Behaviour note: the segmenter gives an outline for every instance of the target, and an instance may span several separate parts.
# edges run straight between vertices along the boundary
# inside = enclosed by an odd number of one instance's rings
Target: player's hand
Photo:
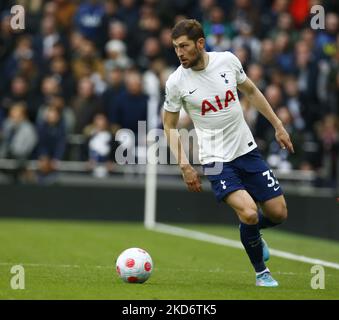
[[[196,192],[200,192],[202,191],[202,187],[200,178],[197,172],[192,166],[188,165],[184,167],[183,166],[182,171],[183,178],[187,186],[189,191]]]
[[[283,126],[282,125],[277,128],[276,129],[275,136],[277,141],[283,150],[284,149],[288,148],[287,149],[289,152],[294,153],[294,150],[293,145],[290,139],[289,135]]]

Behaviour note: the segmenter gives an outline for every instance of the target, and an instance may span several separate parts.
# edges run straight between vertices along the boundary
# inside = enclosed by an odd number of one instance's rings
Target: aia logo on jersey
[[[215,96],[215,104],[205,99],[206,100],[203,100],[201,108],[201,114],[203,117],[206,113],[211,111],[216,112],[223,109],[223,108],[227,108],[230,102],[232,101],[236,101],[235,97],[232,91],[231,90],[227,90],[225,94],[225,100],[224,105],[222,104],[219,96]]]

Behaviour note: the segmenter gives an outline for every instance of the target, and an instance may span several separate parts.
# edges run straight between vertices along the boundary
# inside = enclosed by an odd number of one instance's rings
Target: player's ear
[[[205,48],[205,39],[203,38],[199,38],[196,43],[197,48],[201,50]]]

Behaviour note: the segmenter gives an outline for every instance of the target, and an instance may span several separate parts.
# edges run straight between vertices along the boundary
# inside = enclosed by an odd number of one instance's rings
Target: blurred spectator
[[[137,52],[133,52],[132,58],[136,59],[140,59],[140,52],[145,56],[145,49],[146,43],[149,39],[153,39],[152,42],[156,41],[159,42],[159,38],[161,26],[161,22],[159,18],[155,13],[155,11],[152,6],[145,4],[140,7],[140,17],[138,25],[138,32],[134,36],[133,42],[135,43],[134,47],[139,51]]]
[[[339,51],[338,49],[336,53],[332,58],[329,67],[330,71],[327,78],[327,88],[325,89],[328,97],[328,105],[329,113],[331,113],[339,115]],[[337,45],[339,49],[339,34],[337,37]]]
[[[36,56],[36,58],[41,67],[45,67],[49,61],[53,57],[54,51],[54,45],[55,45],[64,41],[62,36],[57,29],[57,24],[54,16],[50,17],[44,16],[41,22],[41,30],[39,34],[35,36],[34,40],[34,44]]]
[[[225,28],[223,24],[213,24],[211,27],[211,34],[207,36],[206,41],[209,48],[212,51],[222,52],[223,51],[229,50],[231,46],[231,40],[224,36],[225,30]]]
[[[244,24],[251,24],[253,29],[253,33],[255,34],[259,34],[261,30],[259,29],[261,28],[260,23],[259,12],[253,1],[249,0],[235,0],[234,7],[232,11],[232,24],[237,32],[239,33]]]
[[[17,39],[15,47],[12,53],[8,57],[3,66],[2,75],[7,83],[9,81],[18,73],[19,61],[22,59],[31,59],[34,57],[34,53],[32,39],[30,35],[20,35]],[[8,90],[8,88],[5,87],[5,90]]]
[[[156,37],[150,37],[145,40],[145,41],[142,48],[141,53],[138,58],[138,64],[139,68],[143,71],[145,71],[150,68],[151,63],[155,60],[161,57],[162,52],[161,51],[161,45],[159,41]]]
[[[206,19],[203,23],[203,27],[206,39],[207,38],[213,34],[212,27],[212,26],[217,25],[219,25],[219,29],[221,24],[224,28],[224,36],[232,39],[235,33],[232,24],[227,23],[223,9],[219,6],[214,6],[210,8],[209,13],[208,19]]]
[[[29,90],[30,90],[32,94],[36,94],[39,88],[39,86],[40,74],[39,69],[35,62],[33,58],[27,57],[29,58],[21,58],[18,62],[18,70],[17,74],[23,77],[28,81],[29,85]]]
[[[104,68],[102,60],[98,53],[94,42],[90,41],[86,39],[81,39],[78,50],[76,54],[72,60],[72,69],[75,76],[77,80],[85,76],[89,76],[87,72],[96,73],[102,76],[104,75]]]
[[[284,32],[279,32],[275,37],[276,59],[278,67],[284,72],[286,73],[290,73],[293,68],[293,53],[291,52],[290,43],[290,37],[288,33]]]
[[[138,7],[135,0],[121,0],[120,2],[120,6],[118,10],[118,14],[121,18],[124,23],[128,26],[128,29],[130,33],[134,34],[137,28],[137,24],[139,20],[139,12]]]
[[[60,94],[62,94],[62,89],[58,80],[58,78],[51,75],[46,75],[42,80],[41,82],[40,95],[37,100],[37,102],[34,109],[34,121],[35,121],[38,110],[44,106],[48,105],[49,100],[52,96]]]
[[[287,12],[283,12],[278,15],[277,20],[278,18],[276,27],[271,30],[269,34],[269,37],[273,40],[275,40],[278,34],[282,33],[280,32],[287,33],[289,36],[289,41],[293,46],[297,40],[299,36],[298,32],[294,28],[292,16],[288,13]]]
[[[54,0],[52,1],[48,1],[42,4],[42,15],[47,18],[55,18],[55,15],[56,17],[58,7],[56,2]],[[32,1],[27,0],[27,1],[32,2]],[[39,0],[37,1],[41,1],[43,0]]]
[[[339,5],[338,1],[334,0],[323,0],[322,3],[323,7],[324,5],[325,11],[326,12],[337,12],[338,14],[339,10]]]
[[[94,85],[94,90],[96,94],[101,94],[105,90],[106,86],[105,82],[103,81],[105,69],[104,68],[104,64],[94,43],[91,41],[82,38],[80,45],[79,51],[77,56],[72,59],[72,69],[78,82],[82,78],[87,77],[91,79]]]
[[[310,1],[308,0],[291,0],[289,6],[289,10],[297,27],[301,26],[306,20],[310,13]]]
[[[315,41],[316,48],[318,57],[328,59],[334,55],[338,49],[336,46],[336,40],[339,30],[339,20],[338,13],[330,13],[332,12],[326,14],[325,29],[320,31],[317,35]]]
[[[268,141],[271,141],[271,137],[274,136],[274,129],[266,118],[262,114],[258,114],[256,121],[255,128],[255,135],[258,142],[259,147],[262,151],[266,151]],[[273,110],[276,111],[282,106],[283,102],[282,92],[281,88],[275,85],[269,85],[264,92],[265,97],[270,104]]]
[[[291,76],[285,78],[284,85],[284,89],[286,97],[286,104],[290,113],[291,113],[293,124],[296,129],[300,131],[304,130],[305,126],[305,122],[302,116],[302,111],[304,111],[303,107],[301,104],[298,85],[297,86],[297,81],[295,77]]]
[[[5,62],[12,54],[14,50],[16,42],[16,37],[14,33],[12,31],[10,24],[11,14],[10,16],[10,11],[2,11],[4,12],[0,12],[0,67],[3,71],[6,66]],[[0,90],[4,88],[6,83],[6,81],[4,81],[4,76],[3,74],[0,80]]]
[[[76,4],[72,1],[62,0],[53,0],[56,5],[56,15],[55,15],[58,25],[61,29],[62,31],[67,32],[69,31],[72,26],[72,22],[77,8]]]
[[[166,62],[161,58],[157,58],[152,61],[149,68],[143,75],[143,81],[144,93],[145,93],[150,97],[152,97],[156,99],[156,100],[160,100],[160,79],[161,73],[166,71],[167,67]]]
[[[94,92],[94,86],[92,82],[89,78],[86,77],[79,80],[77,96],[76,97],[72,104],[74,111],[76,120],[75,127],[75,133],[82,133],[85,127],[91,123],[93,119],[95,114],[99,111],[99,103],[97,98]]]
[[[14,159],[17,161],[16,168],[11,173],[14,180],[16,183],[26,168],[26,162],[30,157],[37,142],[37,135],[34,127],[27,118],[26,111],[26,107],[24,103],[15,103],[10,107],[9,117],[5,120],[1,131],[0,158]]]
[[[27,112],[30,119],[34,120],[35,117],[36,99],[30,89],[29,83],[26,78],[20,75],[16,75],[12,80],[10,84],[10,90],[8,94],[9,95],[5,95],[1,102],[1,108],[3,108],[5,114],[7,115],[9,109],[12,104],[16,102],[25,102],[27,108]]]
[[[109,40],[118,40],[128,42],[126,41],[127,37],[127,29],[126,25],[122,22],[118,20],[111,20],[108,26],[108,36]],[[128,45],[127,42],[126,45]]]
[[[37,150],[38,162],[38,181],[42,183],[52,183],[56,177],[56,171],[58,167],[58,161],[62,160],[65,151],[66,143],[66,129],[59,111],[53,107],[47,107],[44,113],[42,121],[38,123],[37,130],[38,128],[39,141]]]
[[[158,35],[161,28],[161,22],[159,18],[156,14],[155,9],[150,5],[146,3],[144,3],[140,8],[139,12],[140,16],[138,23],[138,27],[140,31],[139,36],[142,43],[147,37],[154,37]]]
[[[248,49],[250,59],[257,61],[259,57],[261,46],[260,41],[254,36],[253,31],[253,27],[248,23],[244,22],[240,24],[239,23],[238,29],[239,27],[239,35],[234,38],[232,42],[232,47],[235,49],[239,47],[244,47]]]
[[[263,68],[260,64],[256,63],[251,63],[253,64],[250,64],[247,70],[247,73],[250,79],[255,83],[258,88],[262,91],[264,90],[267,84],[264,78],[264,72]]]
[[[116,68],[120,68],[124,69],[128,68],[132,66],[132,62],[130,58],[127,56],[126,51],[126,47],[124,43],[120,40],[109,40],[111,41],[107,42],[105,46],[107,58],[104,63],[105,72],[109,72],[114,69]]]
[[[261,44],[261,50],[260,57],[259,61],[263,68],[265,72],[265,78],[269,83],[271,80],[271,78],[273,70],[277,67],[277,64],[275,54],[276,54],[275,50],[275,46],[273,40],[269,39],[264,39]]]
[[[81,47],[85,38],[80,32],[73,30],[72,30],[69,35],[69,41],[71,57],[74,58],[78,57],[81,49]]]
[[[75,118],[73,110],[69,107],[65,105],[65,100],[63,96],[59,94],[55,94],[48,97],[48,99],[45,104],[41,105],[38,111],[36,122],[39,126],[39,124],[44,122],[47,109],[52,108],[56,109],[59,113],[61,118],[61,120],[64,124],[67,135],[73,133],[74,129],[75,122]]]
[[[338,174],[339,148],[339,128],[338,117],[333,114],[327,114],[317,125],[317,131],[318,137],[323,147],[322,169],[324,177],[325,186],[334,187],[336,186],[336,182],[338,178]]]
[[[51,75],[56,79],[57,79],[60,85],[62,93],[66,101],[70,101],[75,92],[75,80],[72,73],[71,72],[69,64],[67,60],[63,57],[57,57],[52,60],[51,60],[49,69]]]
[[[120,127],[114,124],[117,120],[117,114],[118,106],[117,97],[125,91],[124,77],[124,73],[123,69],[119,68],[115,68],[108,72],[107,78],[108,86],[103,94],[101,99],[102,109],[112,126],[111,130],[114,134],[118,129]]]
[[[116,111],[115,121],[113,123],[117,124],[119,127],[132,130],[135,135],[137,143],[138,131],[138,121],[147,121],[147,106],[148,98],[143,92],[142,83],[142,79],[140,73],[132,71],[126,74],[125,80],[126,86],[126,91],[123,92],[117,97],[116,102],[118,107]]]
[[[257,123],[258,111],[252,106],[251,106],[249,101],[245,96],[241,95],[240,96],[240,101],[243,108],[244,116],[245,119],[252,131],[255,131],[256,121]],[[247,75],[261,91],[264,91],[266,84],[265,80],[263,77],[264,74],[263,69],[260,64],[252,63],[254,64],[250,64],[247,70]]]
[[[191,16],[199,21],[203,21],[207,20],[210,12],[211,8],[217,5],[217,1],[215,0],[199,0],[199,5],[195,5],[193,9],[192,10]]]
[[[302,41],[298,41],[295,47],[295,59],[294,73],[297,78],[300,95],[300,98],[303,104],[307,106],[307,111],[303,114],[306,124],[307,129],[311,130],[314,123],[320,119],[323,112],[322,111],[318,104],[317,88],[318,82],[318,75],[319,73],[318,66],[314,58],[310,49],[306,43]]]
[[[171,29],[169,28],[163,28],[161,32],[160,39],[162,48],[162,52],[161,56],[165,59],[167,65],[170,66],[178,66],[179,62],[174,50],[173,51],[173,46],[171,34]]]
[[[48,62],[47,60],[47,66],[52,59],[57,58],[64,58],[68,59],[69,58],[66,46],[68,46],[68,43],[65,43],[61,41],[57,41],[59,42],[54,43],[51,49],[50,54],[50,58]]]
[[[128,42],[128,55],[134,60],[138,55],[140,48],[141,34],[140,36],[139,31],[138,23],[140,19],[139,11],[139,7],[135,0],[121,0],[119,4],[120,4],[118,9],[117,14],[119,18],[124,24],[126,26]]]
[[[119,6],[118,0],[103,0],[104,7],[106,19],[109,20],[118,19],[120,18],[118,14]],[[107,25],[106,26],[107,28]]]
[[[251,62],[250,57],[249,51],[248,48],[240,46],[234,49],[234,53],[237,57],[241,63],[246,73],[248,66],[248,64]]]
[[[86,0],[80,5],[75,15],[74,19],[76,30],[80,32],[84,37],[92,41],[100,46],[104,43],[105,39],[103,36],[105,34],[103,29],[105,12],[103,4],[98,0]]]
[[[288,172],[300,165],[300,151],[299,153],[300,145],[300,135],[296,134],[293,124],[293,118],[287,107],[283,106],[276,111],[279,118],[282,122],[285,128],[289,134],[293,142],[295,153],[293,154],[289,153],[286,149],[282,149],[279,144],[274,137],[274,131],[271,131],[272,136],[267,140],[269,141],[268,148],[267,161],[272,168],[278,169],[282,171]]]
[[[300,31],[300,38],[299,40],[303,42],[313,51],[315,51],[315,40],[316,34],[314,30],[308,28],[304,28],[304,29]]]
[[[263,11],[261,15],[261,23],[262,27],[261,29],[261,33],[263,37],[267,37],[273,27],[277,25],[278,18],[281,13],[283,13],[288,12],[290,0],[274,0],[270,8],[268,8],[267,3],[266,1],[261,2],[261,10]]]
[[[102,178],[107,176],[111,167],[111,161],[110,161],[112,149],[112,139],[113,137],[109,129],[109,122],[104,114],[101,113],[96,115],[94,119],[92,124],[86,128],[85,133],[88,138],[89,162],[94,176],[97,177]]]

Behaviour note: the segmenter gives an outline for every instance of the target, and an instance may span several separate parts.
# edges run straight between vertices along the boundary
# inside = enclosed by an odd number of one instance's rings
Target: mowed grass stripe
[[[339,271],[326,268],[326,290],[313,290],[310,286],[311,274],[309,265],[280,258],[271,259],[269,267],[281,285],[276,289],[258,288],[254,286],[254,274],[247,257],[242,250],[146,230],[141,224],[83,221],[62,221],[0,220],[0,282],[0,299],[116,299],[120,300],[157,299],[307,299],[339,299]],[[118,278],[114,269],[115,259],[124,249],[136,246],[144,248],[151,254],[154,261],[155,269],[150,279],[142,285],[126,284]],[[25,271],[26,290],[11,290],[10,285],[11,274],[10,269],[12,264],[23,263]],[[307,239],[308,246],[313,246],[317,243]],[[209,232],[212,232],[218,228],[211,226]],[[227,235],[230,229],[224,228],[223,232]],[[64,266],[80,266],[74,268]]]

